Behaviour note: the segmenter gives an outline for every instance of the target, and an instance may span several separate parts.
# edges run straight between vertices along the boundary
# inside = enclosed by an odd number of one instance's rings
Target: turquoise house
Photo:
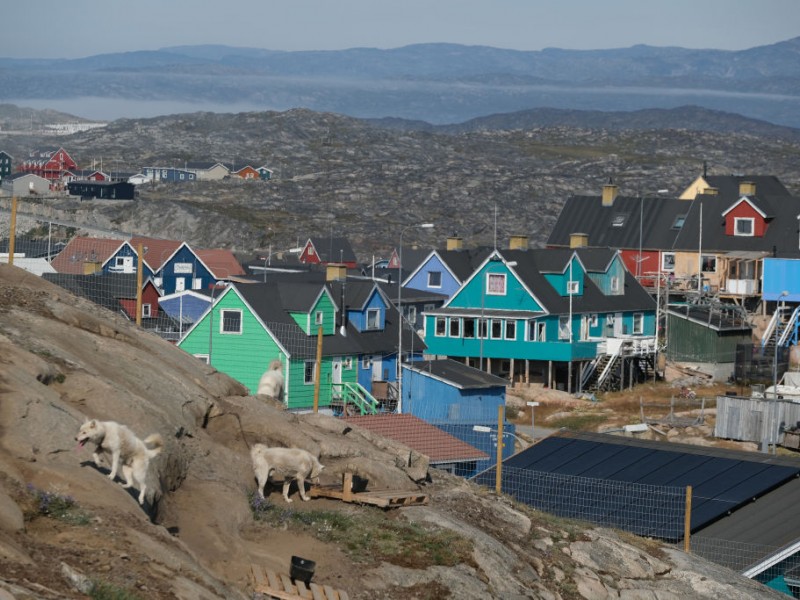
[[[642,378],[654,366],[656,305],[648,293],[625,268],[618,252],[609,248],[494,250],[442,308],[425,314],[425,339],[429,355],[452,358],[515,382],[537,382],[571,391],[591,389],[608,381],[613,382],[623,373],[627,382],[631,377]]]

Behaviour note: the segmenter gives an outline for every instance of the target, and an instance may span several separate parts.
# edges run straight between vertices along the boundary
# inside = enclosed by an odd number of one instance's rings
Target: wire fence
[[[484,391],[456,396],[431,391],[423,385],[426,373],[409,373],[400,399],[396,379],[397,356],[372,350],[320,356],[316,323],[275,313],[272,292],[245,297],[215,275],[204,278],[198,263],[179,261],[168,274],[160,267],[184,245],[182,241],[142,238],[121,232],[89,235],[85,229],[28,216],[16,220],[13,237],[8,213],[0,213],[0,263],[13,263],[104,309],[140,325],[244,384],[255,395],[269,371],[279,371],[279,385],[274,382],[270,392],[292,411],[321,410],[391,439],[427,456],[431,465],[493,488],[497,484],[498,466],[501,491],[537,510],[683,545],[686,517],[686,488],[636,484],[502,466],[502,461],[529,447],[531,442],[515,425],[504,420],[503,397]],[[697,536],[691,539],[691,552],[742,573],[779,549]],[[260,337],[241,335],[252,326],[267,332]],[[772,570],[797,566],[795,559]],[[329,332],[335,323],[322,322]],[[258,308],[252,315],[246,308]]]

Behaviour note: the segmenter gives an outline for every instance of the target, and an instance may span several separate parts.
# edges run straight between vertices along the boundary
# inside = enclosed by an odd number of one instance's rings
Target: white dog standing
[[[163,440],[159,434],[152,434],[144,440],[139,439],[128,427],[113,421],[90,420],[82,425],[75,439],[81,448],[88,442],[94,444],[93,457],[95,465],[100,466],[101,454],[110,457],[110,472],[108,476],[113,482],[121,466],[122,474],[125,480],[123,488],[130,488],[135,481],[139,490],[138,502],[143,505],[146,489],[146,477],[150,459],[158,455],[163,450]]]
[[[269,447],[262,444],[254,444],[251,450],[251,456],[258,485],[258,493],[260,497],[264,498],[263,490],[273,470],[277,476],[283,477],[283,497],[288,504],[292,502],[288,495],[292,479],[296,479],[300,495],[303,501],[309,500],[305,490],[305,480],[308,479],[318,483],[320,474],[324,467],[313,454],[303,449],[295,448]]]
[[[257,392],[258,395],[265,395],[277,400],[282,400],[283,392],[284,378],[282,370],[283,366],[280,360],[273,360],[270,365],[268,370],[263,373],[258,385]]]

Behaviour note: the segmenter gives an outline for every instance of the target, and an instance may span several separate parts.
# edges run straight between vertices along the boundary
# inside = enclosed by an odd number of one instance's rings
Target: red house
[[[63,148],[59,147],[58,149],[41,149],[32,151],[27,158],[22,161],[18,168],[19,172],[31,173],[52,181],[59,181],[64,177],[65,171],[77,171],[77,164]]]
[[[326,265],[330,263],[344,264],[348,268],[356,268],[357,264],[357,260],[355,255],[349,242],[346,238],[309,238],[302,250],[299,257],[299,262],[307,264],[319,264]]]
[[[769,209],[765,206],[759,207],[759,199],[744,196],[722,213],[725,220],[725,235],[730,236],[757,237],[764,237],[769,221],[773,215],[769,214]]]

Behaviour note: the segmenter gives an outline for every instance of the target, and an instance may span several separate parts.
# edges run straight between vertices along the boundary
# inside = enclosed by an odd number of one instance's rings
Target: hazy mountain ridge
[[[284,110],[301,107],[365,118],[397,117],[447,125],[486,115],[551,106],[573,109],[632,110],[693,104],[787,125],[800,127],[800,37],[778,43],[739,51],[705,50],[644,46],[603,50],[563,50],[522,51],[451,44],[419,44],[392,49],[358,48],[335,51],[279,51],[221,46],[178,46],[159,50],[97,55],[78,59],[0,59],[0,101],[94,97],[144,101],[161,100],[223,104],[246,103],[260,110]]]

